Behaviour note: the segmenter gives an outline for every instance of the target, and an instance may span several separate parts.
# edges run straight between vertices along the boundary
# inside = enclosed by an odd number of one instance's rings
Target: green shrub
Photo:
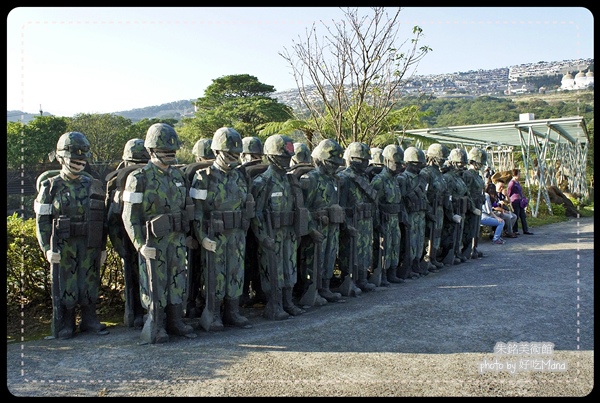
[[[7,305],[12,306],[42,304],[51,305],[51,278],[50,267],[37,241],[35,219],[23,219],[15,213],[7,218]],[[100,302],[112,300],[119,296],[124,288],[124,280],[121,260],[108,239],[107,246],[107,259],[101,270],[101,279]]]

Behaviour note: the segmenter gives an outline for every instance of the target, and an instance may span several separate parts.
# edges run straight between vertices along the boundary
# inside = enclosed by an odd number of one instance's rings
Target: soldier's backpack
[[[117,214],[122,213],[123,204],[123,200],[122,198],[127,178],[130,173],[137,169],[144,167],[147,164],[141,163],[139,164],[135,164],[123,167],[111,172],[105,177],[106,184],[106,204],[107,210],[114,203],[113,207],[110,211]]]

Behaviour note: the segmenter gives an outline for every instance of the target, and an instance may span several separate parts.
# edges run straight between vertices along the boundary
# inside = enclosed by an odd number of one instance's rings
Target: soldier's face
[[[230,168],[232,168],[238,165],[239,165],[240,153],[231,152],[225,151],[219,151],[219,154],[217,158],[226,166]]]
[[[176,151],[166,150],[155,150],[152,154],[151,158],[154,163],[159,162],[165,165],[172,165],[177,164]]]
[[[74,159],[66,157],[63,160],[63,167],[69,172],[73,174],[78,174],[82,172],[85,168],[87,161],[82,159]]]

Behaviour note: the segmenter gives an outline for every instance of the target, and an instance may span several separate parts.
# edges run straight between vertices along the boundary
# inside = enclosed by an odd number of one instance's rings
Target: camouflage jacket
[[[34,203],[34,209],[36,213],[36,235],[41,249],[45,252],[51,248],[50,240],[52,232],[52,221],[60,216],[68,217],[71,223],[70,236],[90,236],[90,231],[97,231],[92,235],[102,243],[97,246],[104,250],[106,245],[107,231],[105,216],[104,202],[105,194],[100,181],[84,174],[74,179],[69,178],[61,171],[58,175],[45,180],[40,185],[39,192]],[[81,226],[83,233],[76,234],[74,230],[75,226]],[[92,227],[83,227],[90,224],[94,220]]]
[[[125,228],[137,251],[146,243],[146,222],[162,214],[169,214],[175,223],[178,219],[181,226],[188,221],[186,214],[186,206],[187,190],[182,172],[177,168],[171,166],[164,170],[149,161],[144,167],[136,169],[128,175],[123,196],[124,203],[122,217]],[[171,229],[175,232],[188,232],[182,227]]]

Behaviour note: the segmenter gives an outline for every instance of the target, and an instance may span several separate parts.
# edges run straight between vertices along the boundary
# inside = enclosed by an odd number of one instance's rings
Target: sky
[[[279,53],[306,37],[305,33],[315,22],[318,32],[324,32],[321,25],[343,20],[344,12],[335,7],[20,7],[11,10],[7,17],[7,109],[35,113],[41,109],[56,116],[72,116],[79,113],[110,113],[202,97],[205,89],[216,79],[227,75],[248,74],[280,91],[296,88],[290,65]],[[413,74],[420,75],[451,73],[482,69],[492,69],[530,63],[594,58],[593,13],[584,7],[406,7],[399,14],[400,27],[398,38],[401,42],[412,37],[412,26],[419,25],[425,34],[419,43],[433,49],[420,63]],[[360,16],[370,10],[361,6]],[[389,8],[391,14],[397,9]]]

